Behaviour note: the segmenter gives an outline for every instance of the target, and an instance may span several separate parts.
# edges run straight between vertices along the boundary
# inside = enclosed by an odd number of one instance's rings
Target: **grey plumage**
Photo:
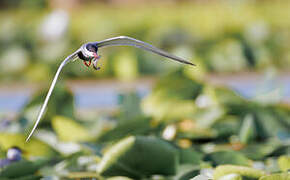
[[[130,37],[124,36],[118,36],[120,37],[116,37],[108,39],[98,42],[96,42],[96,44],[98,48],[110,46],[131,46],[143,49],[157,54],[171,59],[177,61],[181,63],[187,64],[195,66],[196,65],[192,63],[174,55],[168,53],[147,43]]]
[[[67,57],[60,65],[57,71],[50,87],[47,95],[39,113],[36,121],[29,135],[26,140],[27,141],[29,140],[36,128],[40,120],[43,115],[50,97],[51,95],[60,73],[63,67],[68,63],[78,57],[83,60],[85,61],[89,61],[93,59],[93,63],[96,70],[99,67],[95,67],[98,59],[98,58],[94,57],[100,47],[101,48],[109,46],[131,46],[146,50],[151,52],[171,59],[178,62],[186,64],[195,66],[194,64],[179,57],[170,54],[147,43],[130,37],[124,36],[120,36],[118,37],[111,38],[101,41],[92,43],[88,43],[83,45],[76,51]],[[87,48],[89,44],[91,48],[93,44],[95,48],[87,49]]]

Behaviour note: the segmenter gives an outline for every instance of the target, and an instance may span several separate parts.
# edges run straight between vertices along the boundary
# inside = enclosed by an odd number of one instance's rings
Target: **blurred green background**
[[[195,177],[221,179],[258,179],[289,178],[290,160],[290,72],[290,1],[221,1],[217,0],[203,1],[171,0],[167,1],[119,0],[104,0],[100,1],[84,0],[1,0],[0,5],[0,158],[0,178],[13,179],[21,178],[36,179],[43,177],[50,179],[86,178],[107,179],[170,179],[187,180]],[[28,143],[24,143],[26,137],[36,119],[39,109],[58,66],[64,58],[80,47],[83,43],[102,40],[121,35],[126,35],[146,42],[195,63],[197,67],[189,67],[132,47],[113,47],[99,50],[101,70],[97,71],[87,67],[79,60],[71,63],[65,67],[50,101],[45,115],[32,140]],[[23,160],[15,162],[8,159],[7,152],[14,145],[23,150]]]
[[[93,1],[71,1],[68,6],[65,2],[39,0],[41,1],[4,1],[0,12],[1,30],[0,34],[1,58],[1,81],[10,80],[39,82],[45,81],[53,75],[59,62],[83,43],[90,41],[97,41],[120,35],[127,35],[153,44],[158,47],[192,60],[200,66],[199,71],[224,73],[250,71],[263,71],[270,68],[280,71],[286,71],[290,69],[289,41],[290,14],[288,11],[290,3],[286,1],[273,2],[269,1],[263,2],[248,2],[214,1],[206,3],[202,2],[190,3],[189,1],[151,2],[147,4],[143,3],[122,2],[116,3],[97,3]],[[165,63],[157,59],[164,59],[133,48],[114,48],[100,52],[103,56],[103,70],[99,72],[79,70],[79,64],[75,63],[65,75],[72,78],[119,77],[125,76],[118,67],[128,65],[127,73],[133,78],[137,76],[158,74],[178,66],[174,63]]]

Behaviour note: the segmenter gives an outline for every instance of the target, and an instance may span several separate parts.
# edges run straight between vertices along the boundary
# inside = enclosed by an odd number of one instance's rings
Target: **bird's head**
[[[95,58],[97,54],[98,48],[96,44],[97,43],[87,43],[83,45],[82,45],[80,49],[80,53],[79,51],[78,56],[81,60],[88,61],[89,61]]]

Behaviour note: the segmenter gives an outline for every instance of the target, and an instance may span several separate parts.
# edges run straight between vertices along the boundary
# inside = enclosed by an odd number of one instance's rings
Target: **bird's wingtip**
[[[185,63],[192,66],[196,66],[197,65],[188,61],[185,61]]]
[[[30,139],[32,135],[32,134],[31,132],[27,138],[26,138],[25,142],[28,142]]]
[[[30,138],[28,136],[25,141],[27,143],[28,142]]]

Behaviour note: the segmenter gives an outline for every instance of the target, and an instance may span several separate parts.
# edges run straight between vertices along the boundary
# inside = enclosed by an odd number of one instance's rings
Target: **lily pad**
[[[28,180],[29,175],[35,174],[37,170],[47,163],[47,161],[45,160],[38,160],[34,162],[24,160],[20,160],[22,161],[12,163],[3,169],[0,173],[0,178],[16,178],[28,176],[26,177]],[[33,179],[34,176],[30,177]]]
[[[103,142],[115,140],[122,138],[129,135],[140,135],[145,134],[151,130],[150,124],[150,120],[149,118],[141,117],[135,117],[135,118],[128,120],[124,120],[120,122],[119,123],[116,127],[111,130],[108,131],[103,134],[98,138],[98,142]]]
[[[220,140],[226,141],[229,136],[230,138],[230,136],[238,133],[240,127],[239,118],[234,116],[225,116],[215,122],[212,127],[217,133],[217,138]]]
[[[44,156],[44,157],[48,156],[52,156],[56,155],[56,151],[51,147],[45,143],[35,138],[33,138],[27,143],[25,143],[26,136],[21,134],[4,133],[0,133],[0,145],[3,149],[7,150],[8,149],[11,147],[16,146],[25,151],[27,156]]]
[[[187,117],[192,116],[196,108],[195,104],[192,100],[196,98],[203,88],[202,84],[196,82],[190,79],[183,74],[181,70],[171,73],[167,76],[159,81],[154,88],[152,94],[146,97],[142,102],[142,109],[146,115],[153,116],[157,120],[173,120]]]
[[[238,174],[242,176],[243,177],[248,178],[257,179],[267,174],[264,171],[248,167],[243,166],[229,165],[221,165],[217,167],[214,172],[214,179],[219,179],[219,178],[229,174]]]
[[[113,177],[107,178],[107,180],[132,180],[132,179],[127,177],[121,176],[117,176]]]
[[[289,180],[290,178],[290,173],[280,173],[282,174],[277,174],[267,175],[260,178],[258,179],[261,180]]]
[[[257,128],[260,130],[258,131],[257,132],[260,138],[266,138],[276,136],[280,133],[285,133],[289,132],[289,127],[284,123],[280,122],[279,118],[273,113],[267,109],[258,109],[257,113],[256,111],[257,121]]]
[[[243,121],[242,126],[240,130],[239,136],[240,140],[243,144],[247,144],[248,143],[252,140],[254,139],[256,131],[256,128],[254,123],[254,119],[253,115],[246,115]]]
[[[282,156],[278,158],[278,164],[280,168],[282,171],[286,171],[290,170],[290,156]]]
[[[253,160],[262,160],[266,157],[268,156],[281,147],[281,144],[275,141],[269,140],[268,142],[262,143],[252,143],[248,145],[240,151],[242,153],[247,157]]]
[[[220,152],[215,152],[208,154],[205,158],[206,161],[209,161],[213,163],[213,165],[229,164],[238,165],[248,166],[250,164],[250,160],[245,156],[242,153],[233,151],[218,151]]]
[[[197,151],[192,148],[189,148],[185,149],[180,149],[180,163],[183,164],[199,165],[202,161],[203,155],[202,153]]]
[[[130,136],[120,141],[116,144],[111,147],[104,155],[97,169],[98,173],[105,176],[127,176],[133,178],[139,178],[144,177],[155,174],[166,175],[174,175],[176,171],[178,163],[178,153],[175,147],[171,145],[167,142],[163,140],[156,138],[152,137],[134,136]]]
[[[193,166],[188,164],[186,165],[182,165],[178,167],[178,170],[176,174],[172,179],[175,180],[187,180],[194,177],[198,175],[200,170],[198,166]]]
[[[85,128],[85,127],[73,120],[62,116],[55,116],[52,120],[52,124],[53,128],[56,132],[61,141],[70,141],[74,142],[83,141],[88,141],[92,139],[92,136],[89,134],[88,129]]]
[[[242,180],[242,176],[238,174],[228,174],[226,175],[221,177],[216,180]]]

